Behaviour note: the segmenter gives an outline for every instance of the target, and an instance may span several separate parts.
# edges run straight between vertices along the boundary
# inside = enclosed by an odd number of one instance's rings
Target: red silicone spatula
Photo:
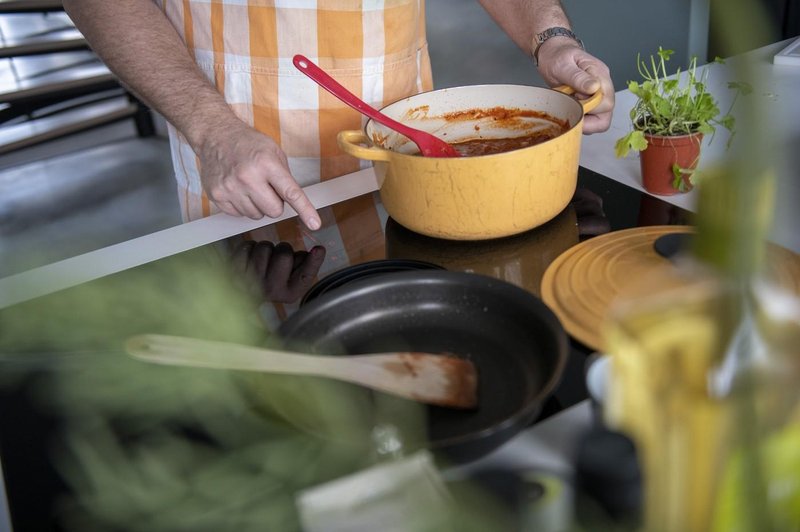
[[[429,133],[409,127],[381,113],[355,96],[315,64],[302,55],[294,55],[293,62],[295,67],[339,99],[351,107],[379,123],[407,137],[417,145],[424,156],[431,157],[459,157],[460,155],[451,145]]]

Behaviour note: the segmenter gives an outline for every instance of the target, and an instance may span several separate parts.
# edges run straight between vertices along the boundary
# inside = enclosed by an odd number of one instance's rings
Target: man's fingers
[[[223,212],[229,215],[238,217],[245,216],[254,219],[261,219],[263,215],[250,198],[244,193],[240,193],[239,197],[228,200],[224,200],[211,198],[217,207]]]
[[[308,228],[312,230],[316,230],[320,228],[321,224],[320,218],[316,210],[302,189],[290,175],[277,176],[269,182],[272,187],[278,194],[284,200],[297,212],[299,217]]]
[[[601,115],[590,114],[584,115],[583,133],[588,134],[596,133],[606,131],[610,126],[612,114],[610,113],[605,113]]]
[[[611,113],[614,107],[614,90],[608,67],[598,59],[586,52],[574,46],[561,46],[548,49],[545,57],[540,56],[540,71],[550,85],[566,84],[574,89],[576,93],[589,95],[602,91],[602,101],[585,117],[583,133],[593,133],[607,130],[611,121]]]
[[[220,210],[222,212],[229,215],[238,217],[243,215],[239,211],[231,202],[227,201],[221,201],[213,200],[216,205]]]
[[[284,198],[294,209],[305,225],[311,230],[318,230],[321,226],[321,220],[315,208],[300,187],[293,181],[291,184],[282,194]]]
[[[252,198],[261,211],[267,216],[276,217],[282,214],[284,207],[284,201],[290,205],[298,214],[303,223],[311,230],[319,229],[321,225],[320,217],[303,191],[289,174],[278,176],[271,176],[268,186],[259,187],[258,191],[252,194]]]
[[[264,214],[255,204],[249,196],[242,194],[233,204],[241,215],[256,220],[263,218]]]
[[[615,101],[615,96],[613,84],[608,68],[603,63],[599,63],[593,58],[585,62],[580,62],[579,66],[585,69],[588,74],[598,81],[603,94],[603,98],[596,108],[587,116],[584,125],[584,133],[588,134],[605,131],[610,127]]]
[[[577,91],[577,92],[589,95],[596,93],[601,87],[600,81],[582,69],[576,67],[570,74],[570,80],[569,85]]]
[[[251,199],[263,216],[268,216],[274,218],[278,217],[283,213],[284,205],[283,199],[279,197],[269,184],[265,182],[251,191]]]
[[[288,203],[298,214],[305,225],[314,231],[322,225],[318,213],[290,173],[286,156],[272,139],[243,124],[242,128],[220,142],[207,146],[201,155],[201,179],[205,190],[222,211],[232,215],[242,215],[257,219],[267,216],[274,218],[278,217],[284,212],[284,202]]]

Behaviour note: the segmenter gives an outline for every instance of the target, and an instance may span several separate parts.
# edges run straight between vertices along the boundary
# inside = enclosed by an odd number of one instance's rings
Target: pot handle
[[[348,154],[361,159],[376,161],[388,161],[391,156],[391,151],[376,147],[366,147],[362,144],[368,144],[369,140],[366,134],[360,130],[346,130],[340,131],[337,135],[337,141],[340,148]]]
[[[601,90],[599,90],[585,100],[576,100],[583,108],[584,114],[587,114],[597,107],[602,100],[603,94]],[[572,87],[565,85],[562,85],[554,87],[552,89],[568,95],[573,95],[576,91]]]

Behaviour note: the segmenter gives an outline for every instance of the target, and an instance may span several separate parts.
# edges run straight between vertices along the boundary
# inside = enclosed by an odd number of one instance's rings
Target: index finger
[[[594,114],[594,112],[584,116],[583,131],[584,134],[600,133],[609,129],[613,115],[609,112],[601,114]]]
[[[292,178],[290,182],[283,185],[283,190],[276,188],[282,186],[275,184],[272,185],[280,196],[296,211],[303,222],[309,229],[314,230],[319,229],[321,225],[321,220],[315,208],[302,189]]]
[[[306,226],[312,230],[320,229],[321,221],[315,208],[293,177],[285,170],[280,170],[271,175],[267,181],[268,189],[260,188],[256,191],[251,191],[251,198],[264,213],[266,207],[270,202],[270,198],[264,196],[273,193],[292,207]]]

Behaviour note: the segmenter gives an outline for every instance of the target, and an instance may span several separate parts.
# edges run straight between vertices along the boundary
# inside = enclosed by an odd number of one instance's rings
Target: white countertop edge
[[[227,215],[222,213],[162,230],[154,233],[0,279],[0,309],[71,287],[189,250],[296,216],[296,212],[288,205],[280,217],[255,220]],[[378,181],[373,168],[368,168],[333,179],[309,186],[304,189],[313,205],[318,209],[378,190]]]

